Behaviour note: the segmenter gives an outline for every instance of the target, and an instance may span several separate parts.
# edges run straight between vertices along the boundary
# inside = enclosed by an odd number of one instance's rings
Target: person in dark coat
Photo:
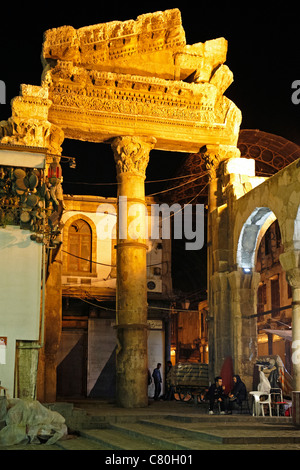
[[[166,376],[166,392],[164,398],[164,400],[173,400],[174,398],[174,386],[172,382],[172,378],[174,380],[172,372],[173,370],[172,362],[171,361],[167,361]]]
[[[153,380],[154,378],[155,391],[154,398],[155,400],[159,400],[159,398],[161,391],[161,385],[162,381],[160,369],[161,367],[161,363],[158,363],[152,374]]]
[[[227,399],[222,382],[222,378],[219,376],[217,376],[214,383],[210,386],[208,391],[207,393],[207,397],[209,401],[209,414],[213,414],[213,410],[215,401],[219,402],[220,404],[221,414],[225,414],[226,406],[226,399]]]
[[[235,402],[239,407],[244,399],[245,400],[247,396],[247,392],[245,384],[244,384],[239,375],[234,375],[233,378],[234,385],[233,388],[228,396],[229,400],[229,407],[231,411]]]

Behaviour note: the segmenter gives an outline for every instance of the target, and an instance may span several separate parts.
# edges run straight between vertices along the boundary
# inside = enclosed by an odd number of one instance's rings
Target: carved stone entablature
[[[187,46],[179,9],[142,15],[135,20],[122,22],[118,21],[76,29],[66,26],[46,31],[43,49],[44,70],[41,84],[49,89],[49,98],[52,102],[49,112],[49,121],[62,128],[67,138],[104,142],[120,135],[133,135],[155,136],[157,149],[188,152],[198,152],[201,146],[217,142],[227,145],[236,145],[238,137],[241,118],[240,110],[223,94],[233,80],[233,74],[225,64],[228,43],[223,37]]]
[[[236,144],[242,114],[231,101],[225,97],[216,83],[189,83],[134,75],[86,70],[69,62],[58,62],[56,66],[44,75],[44,86],[49,86],[49,96],[53,104],[49,111],[49,121],[63,128],[66,138],[75,138],[99,142],[103,142],[119,135],[155,135],[158,141],[157,148],[167,150],[198,151],[202,143],[214,143],[217,137],[225,143]],[[225,66],[220,73],[221,87],[226,81],[225,75],[231,73]]]
[[[46,62],[55,59],[71,61],[76,65],[80,65],[89,69],[153,76],[169,79],[184,79],[205,65],[206,73],[212,56],[223,64],[226,56],[226,41],[222,38],[222,45],[209,41],[207,45],[200,43],[193,46],[186,46],[185,34],[181,21],[181,15],[178,9],[141,15],[135,20],[123,21],[116,21],[84,27],[77,30],[70,26],[66,26],[46,31],[43,49],[43,57]],[[218,64],[212,63],[210,70]]]
[[[12,101],[12,117],[0,124],[0,143],[45,147],[51,153],[59,155],[64,137],[95,142],[108,142],[119,135],[156,137],[156,149],[197,153],[202,146],[212,144],[237,145],[242,112],[223,94],[234,78],[226,64],[227,42],[223,37],[187,46],[179,9],[140,15],[137,20],[119,21],[84,27],[77,30],[70,26],[63,26],[46,32],[43,47],[43,58],[44,68],[41,86],[22,85],[21,95]]]
[[[120,73],[128,73],[177,80],[201,81],[208,82],[214,70],[226,61],[227,42],[224,38],[220,38],[192,45],[186,45],[185,31],[182,26],[180,10],[175,9],[141,15],[135,20],[123,21],[116,21],[84,27],[77,30],[70,26],[64,26],[46,31],[43,47],[43,58],[46,64],[56,60],[71,61],[75,65],[79,65],[85,68]]]
[[[118,176],[123,173],[131,173],[145,178],[146,169],[148,164],[150,151],[154,148],[156,142],[155,138],[132,137],[126,136],[122,136],[114,139],[111,145],[114,153],[114,158],[116,163],[117,173]]]
[[[16,97],[12,101],[12,116],[6,121],[0,121],[0,143],[4,144],[19,145],[33,147],[40,147],[45,148],[51,153],[60,155],[61,151],[61,145],[64,139],[64,134],[60,127],[55,125],[48,121],[48,115],[49,109],[52,103],[48,98],[48,88],[44,87],[27,85],[21,85],[21,95]]]
[[[161,12],[140,15],[136,20],[120,21],[115,21],[84,27],[77,30],[70,26],[64,26],[46,31],[43,52],[43,56],[48,59],[55,59],[72,60],[77,63],[97,65],[107,61],[112,61],[132,56],[136,54],[157,52],[166,49],[176,49],[185,44],[185,34],[181,24],[181,16],[179,10],[174,9]]]
[[[50,114],[54,113],[57,107],[78,108],[88,113],[109,113],[116,114],[133,115],[174,120],[183,120],[204,122],[213,124],[215,121],[224,124],[226,109],[220,105],[216,110],[217,87],[210,85],[188,83],[177,81],[169,81],[161,79],[146,77],[117,74],[108,72],[87,71],[78,67],[70,67],[70,63],[58,63],[57,67],[51,70],[51,80],[49,84],[49,92],[53,105]]]

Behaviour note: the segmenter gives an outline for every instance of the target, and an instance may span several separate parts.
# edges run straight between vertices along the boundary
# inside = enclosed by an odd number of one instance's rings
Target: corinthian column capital
[[[215,175],[217,169],[220,163],[227,160],[234,158],[240,158],[240,150],[236,146],[226,145],[207,145],[202,148],[201,151],[207,168],[212,176]]]
[[[300,250],[288,250],[279,255],[279,259],[282,267],[286,273],[286,278],[291,287],[296,289],[300,289]]]
[[[150,151],[155,147],[156,139],[151,137],[121,136],[115,138],[112,143],[111,146],[114,153],[114,157],[116,164],[117,172],[117,176],[123,173],[131,173],[137,176],[141,176],[145,178],[146,169],[148,164]]]

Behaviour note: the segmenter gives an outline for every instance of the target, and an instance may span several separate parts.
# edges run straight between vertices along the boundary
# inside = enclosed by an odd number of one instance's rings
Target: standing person
[[[161,363],[158,363],[152,374],[153,380],[154,378],[155,391],[154,398],[155,400],[159,400],[159,398],[161,391],[161,385],[162,381],[160,369],[161,367]]]
[[[166,374],[168,374],[170,370],[171,370],[173,366],[172,367],[172,362],[171,361],[167,361],[167,367]]]
[[[172,373],[173,371],[172,361],[167,361],[166,381],[166,385],[167,387],[164,399],[169,401],[174,399],[174,387],[173,382],[174,378]]]
[[[226,405],[226,401],[227,397],[225,393],[224,388],[225,388],[222,383],[222,378],[219,376],[217,376],[214,383],[210,386],[207,394],[209,401],[209,414],[213,414],[213,410],[215,401],[220,402],[221,414],[225,414]]]

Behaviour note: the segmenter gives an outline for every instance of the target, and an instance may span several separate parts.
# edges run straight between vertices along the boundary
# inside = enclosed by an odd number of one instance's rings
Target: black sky
[[[10,100],[19,94],[20,83],[40,85],[41,81],[42,65],[40,59],[44,30],[70,24],[76,28],[93,24],[117,20],[135,19],[140,14],[173,8],[180,8],[182,16],[182,21],[188,45],[224,36],[228,41],[227,64],[234,74],[234,81],[225,94],[241,109],[243,117],[241,129],[255,129],[279,135],[300,145],[300,105],[294,105],[291,100],[293,81],[300,80],[300,46],[299,7],[293,2],[241,2],[237,4],[228,1],[222,2],[181,1],[121,2],[110,1],[88,2],[57,2],[48,0],[47,2],[31,2],[17,3],[7,1],[0,6],[0,79],[6,83],[6,105],[0,104],[0,121],[5,120],[11,115]],[[116,196],[116,185],[104,186],[90,183],[115,182],[115,169],[111,150],[107,145],[65,140],[63,147],[63,155],[76,157],[77,163],[76,169],[69,169],[68,164],[63,164],[64,186],[64,193]],[[182,154],[152,151],[147,173],[147,180],[171,178],[186,156]],[[146,195],[163,189],[162,184],[146,184]],[[183,269],[182,276],[187,277]]]
[[[182,16],[182,21],[186,34],[187,43],[192,44],[223,36],[228,40],[227,64],[234,74],[234,81],[225,94],[241,109],[243,117],[241,129],[256,129],[280,135],[300,145],[300,105],[294,105],[291,100],[291,85],[294,80],[300,79],[300,46],[299,7],[295,7],[295,3],[281,2],[239,3],[237,7],[231,2],[224,2],[220,8],[217,2],[185,2],[181,1],[174,2],[119,2],[54,2],[27,2],[21,3],[6,2],[0,9],[0,43],[1,47],[0,72],[0,79],[6,83],[6,105],[0,105],[0,120],[5,120],[11,115],[9,100],[18,95],[21,83],[40,85],[42,69],[40,57],[44,30],[69,24],[77,28],[88,25],[115,20],[135,19],[140,14],[172,8],[180,8]],[[70,192],[74,187],[68,186],[68,181],[113,182],[115,171],[111,151],[106,145],[70,141],[66,141],[63,147],[65,155],[77,157],[77,169],[70,171],[68,165],[64,166],[65,191]],[[185,155],[153,151],[147,173],[148,180],[171,177]],[[114,194],[114,187],[75,185],[80,193]],[[149,193],[159,190],[158,185],[149,187]]]
[[[239,3],[237,7],[231,2],[224,2],[220,8],[217,2],[185,2],[181,1],[174,2],[117,2],[92,2],[28,2],[21,3],[6,2],[0,9],[0,42],[1,48],[0,71],[0,79],[6,83],[6,105],[0,105],[0,120],[6,120],[10,115],[10,100],[18,95],[21,83],[40,85],[42,69],[40,57],[44,30],[69,24],[76,28],[88,25],[115,20],[135,19],[140,14],[172,8],[180,8],[188,45],[223,36],[228,40],[227,64],[234,74],[234,81],[225,94],[241,109],[243,117],[241,129],[257,129],[276,134],[300,144],[300,105],[294,105],[291,100],[291,85],[294,80],[300,79],[300,54],[299,7],[295,7],[295,3],[281,2]],[[65,190],[69,191],[68,181],[113,182],[115,171],[110,149],[105,145],[66,141],[63,147],[65,155],[77,157],[77,169],[71,171],[65,166]],[[181,154],[171,154],[164,152],[152,152],[147,178],[151,180],[173,176],[174,172],[185,156]],[[81,194],[95,192],[100,195],[102,190],[107,194],[113,194],[115,188],[96,186],[92,187],[76,185]],[[159,190],[155,185],[148,193]]]

